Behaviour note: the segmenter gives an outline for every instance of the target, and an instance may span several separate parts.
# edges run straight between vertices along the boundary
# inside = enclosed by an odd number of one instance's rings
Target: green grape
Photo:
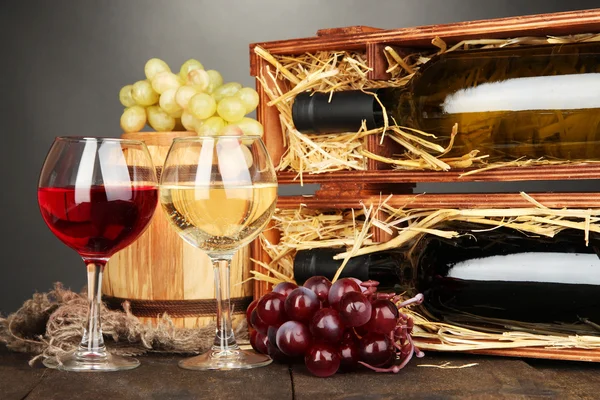
[[[221,101],[223,98],[235,95],[240,89],[241,89],[242,85],[236,82],[230,82],[223,85],[216,89],[213,93],[214,98],[217,102]]]
[[[153,129],[158,132],[165,132],[172,131],[175,126],[175,118],[174,118],[168,114],[158,106],[151,106],[146,109],[148,123]]]
[[[132,89],[133,85],[127,85],[122,88],[121,89],[119,93],[119,99],[122,105],[126,107],[131,107],[136,105],[136,103],[134,99],[133,101],[132,94]]]
[[[212,93],[223,84],[223,80],[222,76],[218,71],[214,70],[208,70],[207,73],[209,77],[209,85],[207,91],[208,93]]]
[[[244,135],[254,136],[258,136],[262,137],[264,132],[262,124],[256,120],[248,117],[245,117],[240,120],[230,124],[235,125],[239,127],[242,131]]]
[[[247,168],[250,168],[253,164],[253,156],[251,150],[245,145],[239,147],[241,149],[244,156],[246,162]]]
[[[238,91],[235,95],[237,97],[243,102],[246,109],[246,114],[247,114],[255,110],[258,105],[259,101],[259,96],[257,92],[252,88],[248,87],[244,87]]]
[[[179,75],[184,80],[186,80],[188,75],[190,71],[197,69],[199,69],[204,70],[204,66],[197,60],[193,59],[189,59],[182,64]]]
[[[139,105],[144,106],[148,106],[156,104],[159,99],[159,95],[154,91],[150,82],[146,80],[142,80],[137,82],[133,84],[132,89],[132,97],[135,102]]]
[[[189,131],[195,131],[197,132],[200,127],[203,123],[204,122],[200,120],[193,116],[193,114],[186,110],[185,109],[182,113],[181,118],[181,123],[186,130]]]
[[[245,106],[239,98],[233,97],[225,97],[218,103],[217,110],[218,115],[229,122],[232,122],[240,120],[245,116],[246,112]]]
[[[145,74],[148,79],[152,80],[158,73],[163,72],[171,72],[171,70],[167,63],[160,59],[156,58],[152,58],[146,62],[144,69]]]
[[[219,136],[240,136],[240,137],[244,135],[243,131],[236,125],[234,124],[228,124],[219,132]]]
[[[178,89],[173,88],[167,90],[162,93],[159,100],[159,104],[162,109],[170,115],[176,116],[172,114],[175,114],[183,110],[176,101],[175,98]]]
[[[187,86],[181,86],[177,91],[175,96],[175,100],[180,107],[184,109],[188,107],[189,100],[196,94],[200,92],[193,86],[185,85]]]
[[[200,119],[206,119],[212,116],[215,112],[217,108],[216,102],[212,96],[206,93],[198,93],[192,97],[189,101],[188,106],[188,110],[196,117]]]
[[[183,85],[183,82],[179,76],[170,72],[165,71],[157,74],[154,77],[151,81],[152,87],[157,93],[161,94],[165,91],[169,89],[176,89]]]
[[[171,113],[167,113],[172,117],[177,119],[182,117],[183,109],[179,109],[178,111]]]
[[[194,69],[188,73],[187,79],[187,83],[195,86],[198,91],[204,91],[208,88],[209,84],[209,76],[207,72],[202,69]]]
[[[137,132],[141,131],[144,127],[146,123],[146,112],[144,108],[140,106],[133,106],[125,109],[120,119],[120,125],[124,132]]]
[[[217,116],[213,116],[213,117],[206,119],[197,131],[199,135],[204,136],[217,136],[225,126],[225,121],[221,118]]]

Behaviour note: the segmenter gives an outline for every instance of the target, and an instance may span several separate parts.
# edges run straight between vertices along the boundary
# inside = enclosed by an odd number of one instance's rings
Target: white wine
[[[161,187],[160,201],[166,213],[182,238],[192,245],[209,253],[218,253],[231,252],[251,241],[261,232],[268,222],[275,208],[277,195],[277,185],[273,183],[259,183],[252,185],[231,186],[227,185],[213,185],[197,186],[192,184],[188,185],[169,185]]]

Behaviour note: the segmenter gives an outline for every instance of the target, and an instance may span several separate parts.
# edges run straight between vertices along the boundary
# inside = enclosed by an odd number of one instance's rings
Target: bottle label
[[[497,82],[483,83],[475,87],[460,89],[446,98],[442,106],[444,113],[451,114],[503,111],[552,110],[564,110],[600,108],[600,73],[591,73],[587,74],[575,74],[513,78]]]
[[[448,277],[465,280],[482,281],[529,282],[600,285],[600,258],[595,254],[544,252],[529,252],[504,255],[496,255],[487,257],[470,259],[456,263],[449,270]]]

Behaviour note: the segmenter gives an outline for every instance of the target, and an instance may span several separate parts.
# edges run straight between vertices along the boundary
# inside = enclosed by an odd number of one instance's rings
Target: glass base
[[[49,360],[44,360],[43,363],[46,367],[66,371],[85,372],[98,371],[105,372],[129,370],[137,368],[141,363],[135,358],[112,355],[107,353],[103,354],[76,351],[61,358],[62,365],[55,361]]]
[[[247,350],[237,349],[225,351],[221,351],[217,348],[209,351],[201,355],[181,360],[178,365],[183,369],[196,370],[226,370],[247,369],[265,366],[270,364],[272,360],[269,356],[258,353],[252,350]]]

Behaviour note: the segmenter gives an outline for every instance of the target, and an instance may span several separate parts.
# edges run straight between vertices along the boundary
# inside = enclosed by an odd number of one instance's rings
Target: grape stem
[[[422,304],[422,303],[424,299],[424,296],[421,292],[414,297],[403,302],[397,305],[398,308],[402,308],[413,304],[418,304],[416,305]]]

